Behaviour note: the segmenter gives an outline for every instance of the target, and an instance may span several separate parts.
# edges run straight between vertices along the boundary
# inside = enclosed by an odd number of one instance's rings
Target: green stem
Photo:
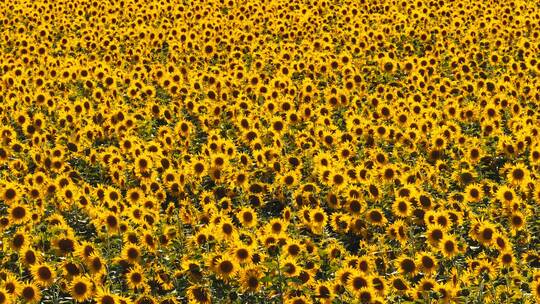
[[[281,271],[280,266],[280,255],[278,254],[277,253],[276,258],[278,274],[278,290],[281,303],[284,303],[284,299],[282,286],[283,280]]]
[[[507,295],[506,298],[506,303],[509,303],[510,301],[510,284],[508,274],[508,270],[505,274],[506,288]]]
[[[484,303],[483,298],[484,279],[484,277],[482,276],[479,287],[477,298],[477,303]]]

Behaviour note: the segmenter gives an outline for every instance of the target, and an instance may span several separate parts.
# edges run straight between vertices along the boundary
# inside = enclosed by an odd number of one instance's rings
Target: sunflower
[[[286,257],[283,261],[280,261],[280,265],[282,273],[287,276],[289,277],[293,277],[297,275],[302,269],[294,258],[290,257]]]
[[[181,271],[179,270],[176,271],[174,275],[178,277],[177,273],[178,274],[182,275],[183,273],[187,273],[189,278],[191,282],[198,282],[202,280],[203,276],[202,268],[197,261],[188,259],[189,258],[184,258],[181,265],[182,269]]]
[[[5,217],[0,217],[0,230],[2,230],[2,231],[8,228],[11,224],[9,218],[4,216]]]
[[[291,296],[287,298],[286,297],[284,304],[310,304],[313,302],[310,300],[305,296]]]
[[[484,151],[481,149],[477,147],[471,147],[467,149],[466,154],[466,158],[472,163],[478,163],[480,160],[484,155]]]
[[[433,278],[425,277],[421,279],[417,286],[417,290],[422,293],[428,293],[436,288],[438,284],[437,283]]]
[[[357,198],[349,198],[345,203],[345,207],[348,212],[352,215],[357,215],[364,211],[365,207],[365,203],[363,203]]]
[[[246,172],[242,171],[238,171],[238,172],[233,173],[231,177],[231,181],[228,183],[232,186],[235,186],[241,188],[241,189],[246,191],[249,180],[251,180],[251,175],[247,170]]]
[[[104,274],[106,271],[106,267],[103,258],[98,255],[98,254],[95,253],[90,256],[86,262],[86,264],[91,274],[95,275],[93,276],[98,276]]]
[[[120,303],[120,301],[119,297],[106,288],[102,287],[98,287],[96,293],[94,297],[95,302],[98,304],[113,304]]]
[[[540,164],[540,145],[537,144],[535,147],[531,148],[529,159],[530,163],[533,165],[539,166]]]
[[[58,251],[61,255],[67,255],[69,254],[77,251],[78,247],[75,241],[74,237],[68,234],[62,237],[57,238],[53,240],[53,243],[56,247]]]
[[[504,251],[500,252],[498,259],[499,260],[499,264],[503,267],[511,267],[515,265],[515,258],[512,252],[508,250],[509,251]]]
[[[42,260],[42,256],[39,252],[34,249],[30,247],[25,247],[21,249],[19,257],[23,265],[34,265],[40,263]]]
[[[329,177],[330,185],[336,189],[341,189],[345,187],[348,183],[348,176],[340,172],[337,168]]]
[[[175,296],[166,296],[159,298],[159,304],[179,304],[179,303]]]
[[[467,201],[472,203],[476,203],[482,200],[483,198],[483,192],[482,188],[479,184],[473,183],[474,184],[469,184],[465,189],[465,196]]]
[[[362,303],[373,303],[374,297],[375,299],[376,294],[375,290],[372,288],[364,287],[362,288],[356,292],[356,294],[361,304]]]
[[[234,259],[231,258],[226,256],[223,256],[217,260],[215,265],[215,270],[218,276],[224,280],[228,280],[234,277],[237,273],[239,269],[239,267]]]
[[[37,284],[42,287],[47,287],[51,285],[54,281],[55,279],[55,274],[54,270],[50,265],[46,264],[36,264],[31,267],[31,271],[33,276],[36,283]]]
[[[320,281],[318,282],[317,282],[314,288],[315,290],[315,297],[321,299],[322,302],[329,302],[333,300],[335,296],[331,287],[330,282]]]
[[[16,276],[8,272],[7,275],[1,277],[3,281],[1,285],[6,291],[9,294],[14,298],[20,295],[22,288],[23,284],[20,282]]]
[[[367,210],[366,217],[367,221],[373,225],[380,226],[384,226],[387,221],[387,220],[383,212],[379,209],[372,209],[368,211]]]
[[[499,232],[496,232],[493,238],[494,239],[493,244],[499,251],[504,251],[508,249],[511,243],[510,242],[506,236]]]
[[[349,278],[350,278],[352,274],[354,274],[358,272],[358,270],[353,268],[349,266],[345,266],[340,268],[335,272],[335,278],[337,282],[344,286],[348,286]]]
[[[478,276],[488,275],[486,276],[491,279],[495,276],[494,275],[498,272],[498,265],[484,258],[478,262],[478,266],[474,269],[474,273]]]
[[[5,288],[0,288],[0,304],[9,304],[13,303],[11,294],[9,294]]]
[[[518,197],[514,189],[511,188],[506,185],[503,185],[498,188],[496,192],[496,197],[502,202],[504,206],[509,206],[513,201],[518,199]]]
[[[444,210],[445,211],[441,210],[441,211],[436,212],[434,218],[434,222],[435,222],[445,229],[448,230],[450,227],[451,229],[452,222],[449,217],[448,212]]]
[[[372,275],[371,278],[371,285],[373,289],[377,294],[377,295],[384,296],[387,292],[387,284],[386,280],[382,277],[374,275]]]
[[[346,285],[349,290],[354,294],[358,296],[360,291],[364,288],[368,288],[371,287],[371,282],[368,275],[356,270],[354,270],[350,273],[344,272],[341,273],[340,281],[341,279],[342,281],[346,278]]]
[[[144,194],[140,188],[132,188],[128,190],[126,194],[126,198],[131,205],[137,205],[138,202],[143,200],[144,198]]]
[[[23,285],[22,284],[20,294],[25,303],[38,303],[41,299],[41,292],[39,288],[35,285],[31,283],[27,283]]]
[[[28,247],[31,242],[31,236],[30,236],[23,232],[17,232],[11,236],[11,245],[13,250],[17,251],[21,250],[23,248]]]
[[[491,245],[494,239],[494,237],[496,233],[496,228],[492,224],[485,222],[483,222],[478,229],[478,241],[485,246],[487,246]]]
[[[16,184],[10,183],[1,186],[1,196],[0,198],[9,205],[10,204],[19,200],[21,194]]]
[[[141,257],[142,254],[140,248],[137,246],[132,244],[128,244],[122,248],[122,255],[121,253],[122,258],[126,260],[131,263],[135,263],[139,261]]]
[[[375,270],[375,265],[373,257],[367,256],[362,256],[355,258],[356,265],[350,265],[352,266],[364,273],[367,274],[373,273]],[[350,263],[351,261],[352,260],[348,259]]]
[[[231,219],[227,218],[223,218],[217,226],[216,228],[217,236],[219,239],[228,240],[232,240],[237,234],[237,229]]]
[[[169,291],[173,289],[174,288],[173,279],[172,273],[163,267],[162,267],[158,265],[156,270],[155,271],[155,281],[160,285],[163,290]]]
[[[398,258],[396,262],[396,268],[404,275],[411,275],[411,276],[417,273],[418,269],[418,267],[415,262],[413,258],[407,256],[403,256],[399,258]]]
[[[341,213],[337,212],[333,212],[330,219],[330,224],[332,228],[335,232],[342,233],[346,232],[348,230],[349,226],[350,219],[348,215]]]
[[[95,244],[92,243],[87,241],[82,241],[77,248],[76,255],[84,261],[88,261],[90,257],[94,254],[97,254],[97,250]]]
[[[302,246],[296,243],[289,243],[285,246],[284,250],[284,254],[295,258],[301,254],[303,250]]]
[[[11,222],[15,224],[17,224],[25,222],[28,217],[30,213],[28,209],[27,210],[28,206],[16,203],[11,205],[11,207],[9,211],[9,217]]]
[[[132,290],[139,289],[145,289],[146,285],[145,276],[143,268],[138,264],[136,264],[127,272],[126,277],[126,279],[128,287]]]
[[[197,285],[193,285],[188,288],[187,296],[188,294],[189,303],[198,304],[208,304],[212,302],[211,295],[210,291],[206,287]]]
[[[341,243],[334,241],[333,241],[326,245],[326,246],[325,250],[328,256],[332,261],[336,261],[340,260],[344,257],[346,253],[346,249],[345,248]],[[309,253],[309,249],[306,245],[306,249]]]
[[[401,244],[405,244],[408,240],[407,227],[404,221],[402,220],[396,220],[395,222],[387,227],[387,234],[393,239],[394,239],[398,240]]]
[[[426,251],[417,254],[416,264],[418,265],[420,270],[425,273],[430,274],[434,272],[438,269],[438,264],[436,259],[433,255],[432,253]]]
[[[510,168],[509,172],[507,174],[507,178],[509,182],[513,185],[518,186],[523,186],[527,184],[530,180],[530,173],[526,166],[525,165],[520,163]]]
[[[406,280],[403,278],[399,276],[395,276],[390,279],[390,284],[393,289],[398,293],[404,293],[408,291],[409,289],[409,285],[408,285]]]
[[[310,218],[312,219],[310,226],[312,227],[312,231],[318,234],[322,233],[322,229],[326,226],[327,221],[327,217],[326,213],[322,208],[318,207],[311,210],[310,214]]]
[[[79,264],[74,261],[72,261],[67,259],[62,262],[62,271],[65,277],[69,278],[80,275],[82,271],[80,266],[79,265]]]
[[[278,235],[286,231],[288,225],[287,224],[284,220],[277,218],[270,220],[268,224],[266,226],[266,230],[270,233],[276,235]]]
[[[442,284],[438,283],[440,284],[436,284],[435,290],[440,296],[440,300],[444,303],[451,303],[455,301],[456,296],[458,292],[458,287],[454,286],[450,283]]]
[[[439,248],[444,257],[451,258],[455,256],[459,253],[458,243],[454,237],[449,235],[445,235],[442,239],[439,244]]]
[[[244,269],[241,271],[240,280],[242,289],[247,292],[256,292],[262,288],[263,284],[264,283],[260,281],[263,275],[259,269],[255,267],[249,267],[251,268]]]
[[[531,284],[531,290],[534,296],[537,301],[540,301],[540,280],[536,279],[538,280],[534,280]]]
[[[399,217],[404,218],[409,217],[412,212],[412,208],[410,203],[409,200],[402,198],[397,198],[392,205],[392,210],[395,215]]]
[[[151,171],[153,167],[153,163],[150,156],[145,154],[141,155],[139,155],[135,161],[135,171],[137,175],[142,177],[147,176],[148,176]]]
[[[400,178],[398,169],[395,165],[391,164],[385,164],[380,170],[380,176],[381,180],[385,183],[389,183],[394,182],[395,178],[396,180]]]
[[[513,232],[515,232],[521,229],[525,226],[526,221],[525,220],[525,216],[522,212],[518,211],[515,211],[510,215],[509,220],[510,226]]]
[[[236,248],[232,249],[231,251],[231,255],[235,257],[236,261],[241,264],[249,263],[251,260],[251,255],[252,253],[250,248],[244,245],[237,245]]]
[[[102,220],[108,232],[113,233],[113,234],[118,232],[119,230],[120,225],[120,221],[117,215],[111,212],[108,212],[102,216]]]
[[[73,279],[69,284],[68,290],[72,298],[78,302],[82,302],[92,297],[93,290],[93,286],[92,281],[88,278],[84,276],[78,276],[73,278]]]
[[[436,224],[428,226],[426,233],[426,236],[428,241],[431,246],[437,247],[441,240],[445,237],[446,231],[440,225]]]
[[[142,242],[143,248],[144,248],[149,251],[154,252],[156,251],[158,243],[157,242],[155,237],[152,232],[148,231],[146,231],[143,233]]]
[[[192,237],[192,242],[201,247],[205,245],[209,240],[209,236],[207,231],[206,230],[208,229],[201,229],[193,236]]]

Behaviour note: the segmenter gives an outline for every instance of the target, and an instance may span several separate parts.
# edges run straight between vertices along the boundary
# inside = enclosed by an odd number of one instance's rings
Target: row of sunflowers
[[[0,5],[0,304],[25,303],[169,304],[180,303],[539,303],[540,297],[540,5],[528,0],[441,1],[435,0],[204,0],[119,0],[11,0]]]

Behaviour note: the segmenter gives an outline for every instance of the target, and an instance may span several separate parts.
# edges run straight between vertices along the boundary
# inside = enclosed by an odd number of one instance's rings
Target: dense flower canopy
[[[540,298],[540,8],[535,1],[275,0],[163,0],[159,1],[15,0],[0,3],[0,304],[23,303],[283,303],[536,303]]]

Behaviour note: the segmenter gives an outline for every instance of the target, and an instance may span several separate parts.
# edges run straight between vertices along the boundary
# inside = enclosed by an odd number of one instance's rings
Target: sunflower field
[[[540,303],[540,2],[531,0],[199,0],[9,0],[0,3],[0,304],[35,303],[155,304],[194,303],[325,303]]]

